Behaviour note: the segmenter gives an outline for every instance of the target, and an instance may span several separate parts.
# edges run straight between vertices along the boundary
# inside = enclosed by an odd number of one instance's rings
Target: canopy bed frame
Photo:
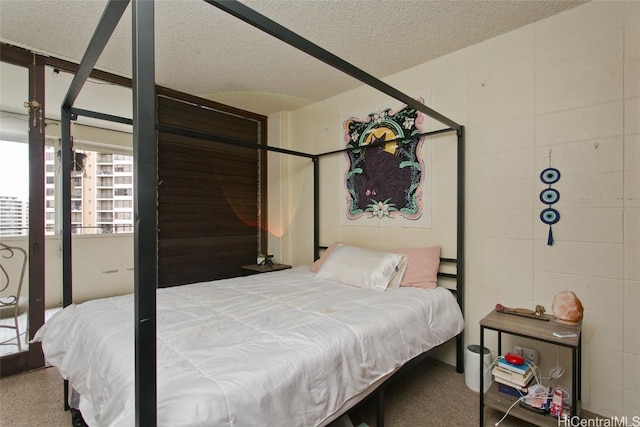
[[[156,132],[162,132],[281,153],[310,159],[313,164],[314,188],[314,259],[318,259],[321,249],[319,223],[319,162],[321,158],[343,152],[343,150],[312,154],[259,144],[251,144],[227,138],[156,123],[155,57],[154,34],[154,2],[150,0],[132,0],[132,33],[133,55],[132,67],[133,83],[133,119],[73,108],[75,101],[128,5],[130,0],[111,0],[107,5],[70,86],[61,108],[62,175],[63,303],[65,307],[72,303],[71,229],[71,121],[80,116],[133,125],[134,183],[136,190],[134,198],[135,231],[134,235],[135,377],[135,401],[136,425],[153,426],[157,424],[156,341],[156,290],[158,281],[157,202],[157,167]],[[438,273],[456,281],[455,295],[462,311],[464,304],[464,157],[465,131],[464,127],[430,108],[237,1],[204,0],[208,3],[277,38],[442,123],[446,128],[420,135],[427,136],[455,131],[457,139],[457,257],[441,259],[455,265],[456,273]],[[456,336],[456,366],[459,373],[463,368],[463,332]],[[423,359],[426,354],[407,363],[403,369],[411,367]],[[378,404],[378,425],[382,425],[382,405]],[[384,383],[377,392],[379,404],[382,398]],[[65,397],[68,392],[68,383],[65,382]]]

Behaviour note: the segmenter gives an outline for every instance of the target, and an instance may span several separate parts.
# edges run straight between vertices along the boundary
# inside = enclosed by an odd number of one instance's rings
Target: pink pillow
[[[403,248],[392,251],[396,253],[407,255],[408,259],[407,267],[400,285],[404,287],[415,287],[429,289],[437,288],[437,274],[439,269],[441,249],[440,245],[431,247],[415,248]]]
[[[330,245],[321,255],[319,259],[314,262],[310,268],[310,272],[317,273],[320,268],[324,263],[331,253],[335,248],[337,246],[341,245],[341,243],[335,242]]]

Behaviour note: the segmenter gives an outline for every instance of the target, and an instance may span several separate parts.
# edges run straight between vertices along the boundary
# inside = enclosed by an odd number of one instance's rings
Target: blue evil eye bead
[[[542,203],[547,204],[553,204],[559,201],[560,197],[560,195],[558,191],[554,189],[551,188],[543,190],[540,194],[540,199]]]
[[[559,170],[555,168],[546,168],[541,172],[540,177],[541,181],[546,184],[553,184],[559,181],[561,175]]]
[[[540,216],[541,221],[546,224],[550,225],[554,224],[558,222],[560,218],[560,216],[559,212],[555,209],[551,208],[548,208],[541,211]]]

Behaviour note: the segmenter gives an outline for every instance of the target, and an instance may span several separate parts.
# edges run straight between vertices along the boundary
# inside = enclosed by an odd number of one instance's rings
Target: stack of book
[[[517,365],[507,362],[504,358],[500,358],[497,364],[492,370],[492,372],[494,379],[498,384],[498,390],[516,397],[520,397],[526,395],[529,387],[534,377],[532,368],[528,361],[521,365]]]

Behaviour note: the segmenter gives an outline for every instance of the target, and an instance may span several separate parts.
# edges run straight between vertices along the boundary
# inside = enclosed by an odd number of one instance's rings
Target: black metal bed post
[[[61,170],[61,180],[60,184],[61,204],[62,213],[61,220],[62,248],[62,275],[63,291],[62,296],[63,308],[73,303],[72,294],[73,287],[72,278],[72,241],[71,237],[72,233],[71,228],[71,158],[72,154],[71,137],[71,116],[69,108],[61,107],[61,130],[60,156]],[[71,409],[68,402],[69,390],[68,381],[64,380],[64,410]]]
[[[135,320],[135,392],[136,426],[155,426],[157,421],[157,400],[156,291],[158,280],[157,200],[157,166],[155,78],[154,15],[154,0],[132,0],[133,104],[133,141],[134,163],[134,215],[135,219],[134,240],[135,280],[134,284]]]
[[[129,0],[111,0],[106,7],[79,66],[61,106],[61,132],[62,214],[62,239],[63,307],[72,303],[72,276],[71,217],[71,137],[70,124],[72,107],[84,84],[88,78],[105,46],[129,3]],[[64,408],[69,410],[68,399],[68,381],[64,381]]]
[[[106,7],[86,50],[68,90],[67,94],[63,102],[63,108],[70,109],[72,108],[84,84],[89,77],[106,45],[121,18],[129,3],[129,0],[110,0]]]
[[[314,194],[313,201],[314,229],[313,233],[314,249],[314,261],[319,258],[320,231],[319,222],[319,201],[320,197],[319,193],[320,189],[319,184],[319,156],[315,156],[312,158],[313,164],[313,184]]]
[[[456,295],[459,306],[464,316],[465,266],[465,241],[464,237],[465,227],[465,147],[466,134],[464,125],[457,130],[457,262],[456,266],[457,280],[457,290]],[[464,330],[456,338],[456,371],[461,374],[464,370]]]
[[[384,427],[384,397],[385,387],[384,383],[377,392],[376,401],[376,427]]]
[[[71,119],[76,120],[80,116],[88,117],[111,122],[132,125],[134,120],[128,118],[94,111],[85,109],[71,108]]]
[[[385,145],[392,142],[400,141],[418,138],[423,138],[427,136],[432,136],[445,133],[457,131],[457,129],[450,128],[446,128],[433,131],[424,132],[422,133],[402,138],[394,138],[394,139],[375,142],[370,143],[364,146],[357,147],[357,148],[366,150]],[[355,150],[356,147],[346,147],[345,148],[334,150],[317,155],[320,156],[325,156],[342,153],[349,151]]]
[[[243,141],[235,138],[197,131],[159,123],[156,127],[157,132],[164,132],[185,137],[204,140],[247,148],[252,148],[286,154],[313,159],[315,155],[288,149]]]

